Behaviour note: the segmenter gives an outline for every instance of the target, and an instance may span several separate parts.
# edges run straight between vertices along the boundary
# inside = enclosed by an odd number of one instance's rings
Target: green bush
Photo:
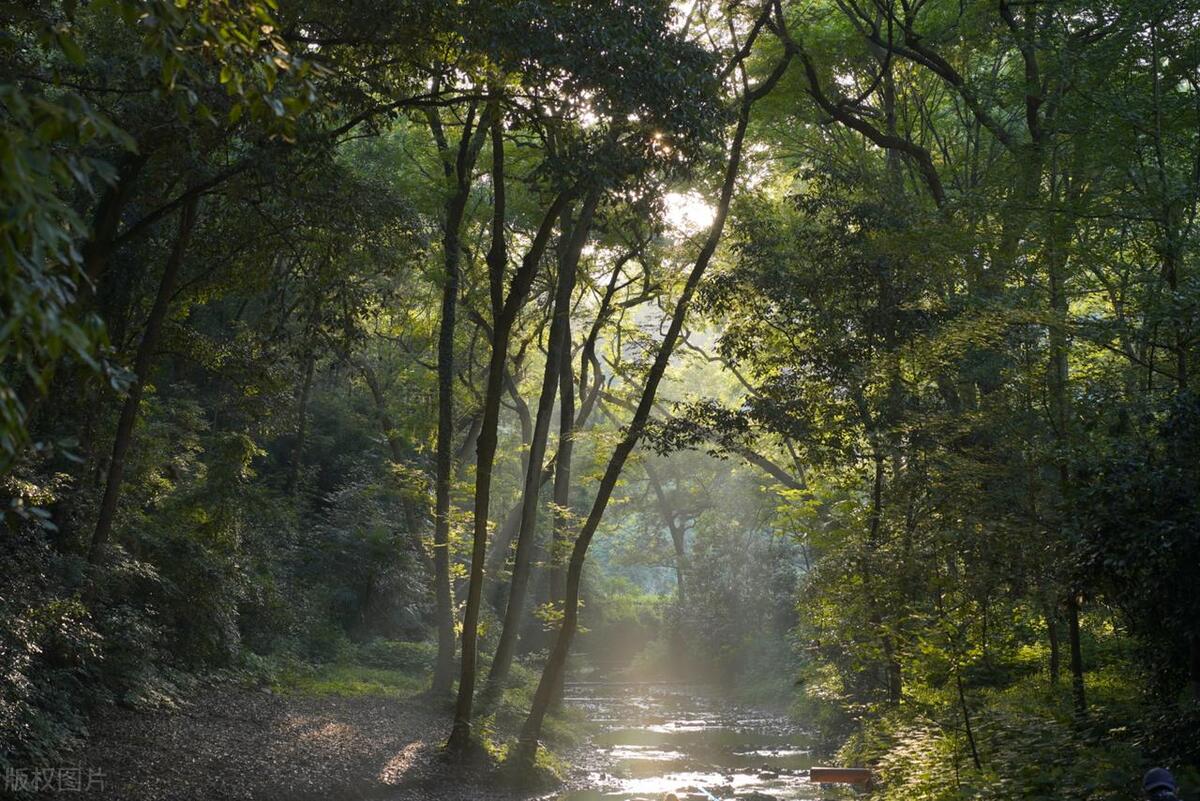
[[[970,695],[971,724],[980,766],[976,768],[957,697],[950,689],[941,694],[930,693],[885,713],[870,715],[839,751],[838,759],[845,764],[873,766],[880,779],[879,801],[949,801],[957,799],[1052,801],[1122,801],[1139,796],[1141,775],[1154,764],[1164,764],[1175,769],[1184,787],[1195,787],[1194,736],[1197,713],[1193,708],[1176,709],[1145,719],[1137,717],[1135,703],[1110,706],[1093,705],[1086,719],[1075,718],[1065,689],[1053,694],[1040,680],[1026,680],[1003,691],[973,690]],[[1128,681],[1123,688],[1127,700],[1138,693]]]
[[[105,695],[97,680],[103,665],[106,646],[91,614],[78,595],[68,590],[63,577],[74,569],[48,546],[45,529],[35,526],[13,528],[5,544],[6,569],[0,573],[0,771],[11,766],[54,763],[86,733],[86,710]]]

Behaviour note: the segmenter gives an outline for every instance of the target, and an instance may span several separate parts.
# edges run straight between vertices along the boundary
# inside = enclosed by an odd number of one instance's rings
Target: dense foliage
[[[712,682],[760,702],[786,702],[846,759],[878,765],[885,798],[1120,798],[1152,760],[1195,774],[1200,669],[1200,467],[1198,204],[1200,200],[1200,5],[1152,0],[1101,3],[861,2],[671,3],[664,0],[448,2],[67,0],[0,4],[0,490],[5,568],[0,577],[0,766],[53,762],[86,735],[88,715],[103,704],[170,705],[199,674],[259,674],[327,661],[417,672],[439,701],[458,691],[450,750],[465,754],[482,733],[520,741],[512,761],[531,759],[572,651],[591,668]]]

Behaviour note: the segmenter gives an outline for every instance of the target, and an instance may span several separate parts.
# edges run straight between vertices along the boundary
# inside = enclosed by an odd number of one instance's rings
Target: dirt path
[[[315,697],[282,695],[263,690],[211,687],[181,710],[143,713],[114,709],[93,722],[88,745],[78,756],[85,775],[103,779],[103,789],[83,793],[88,798],[128,801],[292,801],[379,798],[394,801],[513,801],[524,796],[495,788],[482,778],[442,764],[435,756],[448,727],[447,715],[418,701],[368,697]]]

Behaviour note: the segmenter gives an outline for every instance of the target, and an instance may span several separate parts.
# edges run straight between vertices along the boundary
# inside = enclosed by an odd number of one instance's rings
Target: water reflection
[[[840,791],[828,791],[807,781],[807,770],[813,764],[806,734],[785,718],[738,706],[693,687],[673,685],[569,684],[566,702],[584,710],[591,720],[603,726],[594,743],[603,758],[604,768],[591,774],[587,788],[560,795],[557,801],[657,801],[667,793],[675,793],[681,801],[727,801],[790,801],[844,797]]]

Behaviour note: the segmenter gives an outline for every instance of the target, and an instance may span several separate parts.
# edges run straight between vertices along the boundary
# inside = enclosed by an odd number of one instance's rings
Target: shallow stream
[[[558,801],[658,801],[668,793],[675,793],[681,801],[705,801],[735,799],[739,801],[786,801],[843,798],[853,794],[843,790],[825,789],[808,781],[808,769],[813,763],[806,733],[785,717],[742,706],[690,685],[578,683],[566,685],[565,702],[583,711],[600,729],[593,742],[597,750],[597,767],[588,776],[587,789],[574,790],[558,797]]]

